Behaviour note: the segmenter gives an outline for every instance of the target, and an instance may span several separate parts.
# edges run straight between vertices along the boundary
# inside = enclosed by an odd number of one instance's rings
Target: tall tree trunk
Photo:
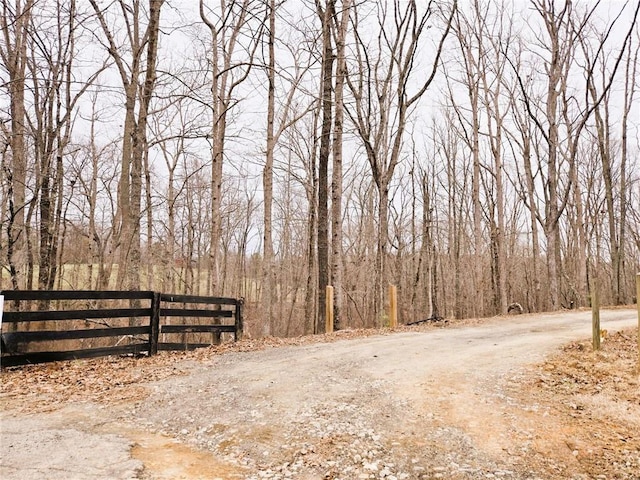
[[[4,41],[0,45],[0,55],[8,74],[10,130],[9,144],[11,152],[11,163],[4,166],[8,184],[9,202],[9,218],[6,225],[7,241],[7,262],[13,289],[24,288],[25,282],[26,249],[27,243],[25,225],[25,218],[27,170],[27,156],[25,140],[26,121],[25,102],[25,76],[27,60],[27,45],[31,20],[31,11],[34,4],[34,0],[28,0],[23,3],[17,0],[13,6],[3,1],[0,25]]]
[[[616,305],[624,303],[625,296],[623,276],[624,242],[627,208],[627,180],[626,165],[628,153],[627,137],[628,121],[632,100],[635,89],[635,83],[629,77],[632,70],[635,75],[638,52],[638,47],[636,47],[635,58],[631,58],[631,41],[628,48],[626,67],[624,102],[621,126],[621,148],[619,178],[619,191],[616,192],[615,170],[610,122],[609,95],[605,96],[602,106],[597,106],[594,111],[598,150],[602,166],[602,175],[604,183],[610,257],[612,272],[612,281],[610,285],[612,302]],[[594,102],[598,101],[595,83],[591,78],[588,84],[589,92]],[[607,78],[604,70],[603,77]],[[633,61],[633,67],[629,66]],[[615,197],[620,198],[617,202]]]
[[[264,229],[262,291],[263,308],[269,334],[274,334],[274,307],[277,283],[274,261],[274,254],[272,234],[273,175],[273,169],[275,142],[274,137],[275,93],[275,0],[269,0],[269,24],[268,47],[269,55],[267,73],[268,90],[267,95],[267,123],[266,156],[263,174],[264,206]]]
[[[531,228],[532,262],[532,274],[533,294],[532,305],[529,305],[529,311],[538,311],[541,307],[541,294],[542,286],[539,263],[540,255],[540,245],[539,238],[538,219],[535,195],[535,186],[531,163],[531,155],[530,140],[528,137],[524,139],[523,162],[525,167],[527,192],[530,216],[529,219]]]
[[[544,227],[547,243],[547,253],[546,257],[549,288],[550,305],[552,310],[556,310],[560,307],[559,296],[559,282],[560,268],[558,261],[560,248],[559,227],[558,182],[558,157],[559,139],[557,109],[559,93],[557,89],[560,81],[559,57],[559,39],[555,35],[552,39],[552,59],[548,71],[549,75],[547,93],[546,118],[548,122],[547,141],[547,182],[546,186],[548,203]]]
[[[135,172],[133,165],[133,141],[135,122],[136,85],[132,83],[125,90],[125,115],[122,153],[120,169],[120,179],[118,185],[118,204],[117,215],[119,222],[119,228],[117,237],[118,251],[118,262],[117,289],[131,289],[138,278],[138,270],[133,263],[140,258],[134,251],[136,243],[134,237],[139,230],[139,218],[133,210],[133,198],[134,192],[132,185]],[[135,227],[138,222],[138,228]]]
[[[155,85],[160,13],[164,0],[148,0],[148,16],[146,29],[141,33],[141,7],[138,1],[128,6],[120,4],[123,15],[132,15],[126,21],[131,49],[134,53],[130,65],[126,65],[107,22],[102,7],[98,6],[96,0],[90,0],[109,45],[109,52],[117,67],[125,90],[125,114],[120,179],[118,187],[118,204],[117,215],[120,226],[117,238],[119,249],[119,264],[117,280],[118,289],[140,290],[141,246],[140,231],[142,212],[142,188],[143,160],[147,147],[147,121],[151,99]],[[139,83],[145,61],[144,82]]]
[[[343,124],[344,120],[344,87],[347,71],[345,52],[345,42],[351,5],[351,0],[344,0],[342,4],[342,11],[340,21],[336,28],[336,60],[335,101],[335,118],[333,138],[332,205],[332,254],[331,283],[334,288],[334,329],[340,329],[343,325],[342,313],[343,307],[343,271],[342,264],[343,260],[342,247],[343,238],[342,211],[342,194],[343,190],[342,183],[343,172],[342,161]]]
[[[482,282],[482,272],[483,268],[482,261],[482,214],[480,198],[480,151],[479,138],[480,134],[479,115],[479,89],[478,80],[475,75],[470,75],[468,89],[470,98],[472,118],[471,150],[473,170],[472,177],[473,233],[473,264],[472,266],[473,292],[475,300],[472,304],[473,311],[471,316],[475,317],[484,316],[484,297],[481,286]],[[472,57],[470,52],[468,57]]]
[[[435,320],[441,316],[438,299],[438,291],[437,258],[433,231],[435,223],[433,218],[432,191],[429,184],[429,179],[425,171],[422,176],[422,197],[423,201],[422,224],[422,236],[421,259],[425,264],[425,278],[428,312],[428,318]]]
[[[315,333],[316,329],[318,314],[318,306],[316,302],[318,299],[316,282],[320,276],[317,272],[317,238],[318,228],[317,224],[318,192],[317,163],[318,141],[316,133],[318,129],[318,123],[322,107],[321,103],[317,103],[317,108],[312,112],[313,118],[311,130],[313,139],[311,147],[308,171],[309,183],[306,189],[309,208],[308,215],[307,240],[306,250],[307,256],[307,274],[305,296],[305,305],[304,309],[305,315],[305,333]]]
[[[219,3],[219,11],[207,10],[204,0],[199,0],[199,16],[208,29],[211,37],[210,46],[209,73],[211,77],[210,99],[211,121],[211,202],[210,207],[211,213],[207,294],[215,294],[220,287],[220,254],[222,226],[222,188],[224,155],[227,132],[227,116],[234,104],[233,95],[236,88],[246,80],[254,64],[254,56],[262,38],[261,30],[265,22],[261,22],[257,32],[251,32],[249,36],[243,36],[244,30],[249,22],[258,19],[262,3],[251,0],[236,0]],[[245,51],[247,58],[237,62],[234,55],[236,49]],[[242,45],[241,39],[248,39],[247,45]]]
[[[155,279],[156,271],[160,276],[162,273],[160,268],[156,269],[159,265],[157,261],[156,253],[161,253],[154,251],[153,218],[154,204],[153,206],[151,168],[149,164],[149,152],[147,146],[144,150],[143,156],[145,202],[144,209],[146,216],[146,263],[146,289],[151,291],[159,288],[162,282],[156,283]]]
[[[481,5],[476,1],[476,10],[479,24],[480,38],[485,31],[492,47],[488,53],[484,48],[479,48],[481,75],[489,136],[488,140],[493,160],[493,177],[495,184],[495,204],[496,208],[494,228],[490,238],[493,243],[496,288],[494,292],[496,314],[507,314],[507,281],[506,236],[505,201],[503,155],[503,143],[504,121],[505,115],[502,111],[501,103],[504,67],[506,62],[501,51],[503,41],[502,36],[502,25],[498,24],[499,34],[494,36],[485,23],[481,11]],[[489,71],[493,68],[492,74],[496,77],[495,85],[491,86],[488,79]],[[488,58],[489,52],[494,56],[493,63]],[[502,16],[499,21],[503,21]]]
[[[329,280],[329,251],[328,228],[329,224],[328,203],[328,169],[331,141],[332,109],[332,82],[334,55],[331,37],[331,24],[334,13],[334,0],[328,0],[324,10],[318,0],[315,1],[318,14],[322,22],[322,32],[323,46],[321,92],[322,120],[320,142],[318,180],[317,254],[318,270],[318,315],[316,321],[316,333],[322,333],[325,329],[326,303],[325,291]]]
[[[627,163],[629,159],[628,143],[629,125],[629,117],[634,104],[634,97],[639,85],[637,73],[638,63],[638,57],[640,53],[640,40],[634,45],[629,41],[625,74],[624,103],[621,124],[620,186],[618,207],[620,213],[617,257],[614,264],[614,281],[617,287],[615,299],[619,304],[625,304],[632,295],[627,292],[625,282],[626,239],[628,208],[630,203],[628,186]]]
[[[376,327],[385,326],[383,320],[385,313],[384,305],[387,286],[389,282],[388,263],[389,223],[388,217],[389,203],[389,188],[388,183],[383,181],[378,186],[378,217],[377,240],[377,247],[375,277],[375,304],[374,306],[377,324]]]

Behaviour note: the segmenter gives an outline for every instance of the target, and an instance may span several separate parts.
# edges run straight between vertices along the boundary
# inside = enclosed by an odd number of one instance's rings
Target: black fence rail
[[[164,337],[179,334],[183,339],[188,338],[187,334],[208,333],[213,334],[211,342],[205,343],[187,342],[183,340],[180,342],[156,341],[157,350],[182,350],[203,347],[218,343],[222,333],[232,333],[237,341],[241,338],[243,330],[243,323],[242,310],[243,300],[239,299],[220,297],[210,297],[183,295],[159,294],[159,300],[160,304],[159,315],[162,320],[159,324],[158,335]],[[183,319],[190,318],[211,319],[210,323],[204,324],[181,323],[177,324],[170,324],[170,319],[177,318]],[[214,306],[214,309],[192,308],[203,304]],[[182,304],[182,308],[171,307],[176,304]]]
[[[242,299],[165,294],[148,291],[15,291],[0,292],[4,297],[4,311],[1,318],[1,338],[2,342],[0,363],[4,367],[53,361],[116,355],[154,355],[160,350],[187,350],[219,343],[222,333],[232,334],[237,341],[242,337]]]

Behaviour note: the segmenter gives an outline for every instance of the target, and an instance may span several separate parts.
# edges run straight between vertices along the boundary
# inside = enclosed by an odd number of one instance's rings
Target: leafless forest
[[[603,305],[633,302],[636,271],[640,271],[640,33],[637,0],[586,1],[556,0],[339,0],[1,0],[0,81],[1,188],[0,289],[134,289],[246,298],[249,329],[256,335],[298,335],[324,329],[325,285],[334,285],[334,316],[339,327],[381,326],[386,322],[387,285],[397,285],[401,322],[436,317],[489,316],[504,313],[513,301],[532,312],[587,306],[596,287]]]

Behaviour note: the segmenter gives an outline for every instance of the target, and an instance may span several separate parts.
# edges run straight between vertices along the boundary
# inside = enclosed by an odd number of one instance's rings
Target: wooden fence
[[[235,341],[242,338],[242,299],[165,294],[149,291],[12,291],[0,292],[4,297],[4,312],[1,318],[2,351],[0,360],[2,367],[62,360],[126,354],[141,354],[154,355],[160,350],[186,350],[218,343],[223,333],[233,334]],[[205,319],[205,325],[192,319]],[[202,339],[210,335],[210,342]]]

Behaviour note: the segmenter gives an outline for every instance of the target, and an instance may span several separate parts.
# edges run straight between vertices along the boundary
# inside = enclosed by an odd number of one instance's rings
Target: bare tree
[[[81,76],[76,72],[78,24],[86,19],[86,15],[78,11],[75,0],[68,2],[57,1],[50,5],[51,11],[39,11],[38,19],[43,25],[32,29],[30,36],[30,57],[28,63],[31,93],[34,106],[27,115],[33,145],[36,168],[34,198],[29,207],[29,217],[33,216],[33,209],[37,209],[39,222],[38,275],[38,288],[48,290],[53,288],[58,268],[58,251],[62,238],[63,218],[64,158],[67,154],[78,104],[84,95],[105,68],[106,64],[100,65],[80,83]],[[52,20],[51,27],[46,24]]]
[[[587,89],[595,107],[594,114],[598,154],[601,161],[608,229],[609,247],[612,274],[611,291],[612,302],[616,305],[624,304],[626,300],[624,285],[624,267],[625,235],[629,200],[627,187],[629,180],[627,167],[628,157],[628,140],[629,118],[637,86],[636,75],[640,43],[629,38],[625,53],[623,105],[620,126],[620,143],[617,147],[613,138],[612,100],[609,87],[609,78],[607,57],[599,57],[587,40],[582,38],[581,44],[584,56],[591,70],[599,69],[599,80],[594,75],[587,78]],[[594,31],[590,37],[598,38],[599,44],[604,44],[606,38],[604,34]],[[598,102],[601,91],[605,93],[602,102]],[[619,163],[615,160],[619,156]],[[599,65],[595,64],[599,59]]]
[[[274,308],[278,283],[276,272],[273,235],[274,169],[274,158],[277,146],[283,133],[308,113],[311,108],[303,105],[295,105],[296,95],[299,91],[301,82],[309,69],[309,65],[304,60],[298,45],[288,44],[282,46],[289,53],[294,64],[287,69],[285,65],[278,69],[276,61],[276,4],[274,0],[270,0],[269,9],[268,47],[267,76],[267,118],[265,164],[263,170],[264,211],[263,260],[262,290],[263,296],[263,306],[270,333],[274,333]],[[276,83],[277,79],[281,80],[283,97],[278,106],[276,116],[276,102],[277,98]]]
[[[610,89],[636,21],[640,4],[633,11],[629,29],[600,96],[591,102],[585,97],[586,104],[577,108],[572,101],[576,96],[568,90],[568,81],[576,64],[575,59],[576,49],[587,30],[599,2],[582,14],[576,11],[572,2],[567,1],[558,6],[553,0],[535,0],[531,4],[543,23],[544,34],[538,37],[547,41],[542,45],[549,57],[544,59],[544,72],[539,75],[545,82],[544,98],[540,100],[545,109],[536,106],[530,93],[525,90],[525,79],[521,71],[516,73],[527,112],[543,139],[546,149],[544,153],[545,188],[544,215],[536,215],[543,227],[547,241],[547,268],[549,288],[550,307],[556,310],[560,305],[562,272],[560,230],[561,218],[569,202],[575,177],[576,159],[581,133],[593,113]],[[599,42],[596,58],[604,54],[604,47],[619,19],[619,15],[605,28],[605,34]],[[593,75],[593,68],[587,66],[585,73],[588,82]],[[563,171],[567,174],[568,181],[562,183]],[[567,136],[568,142],[562,142],[562,135]],[[572,115],[568,111],[572,108],[578,111]]]
[[[425,6],[418,7],[416,1],[403,2],[396,0],[378,3],[375,7],[377,35],[372,45],[366,39],[365,30],[371,27],[361,24],[360,9],[354,9],[353,27],[356,38],[355,51],[355,65],[349,67],[350,73],[346,78],[354,101],[346,110],[364,147],[378,194],[378,219],[375,299],[374,310],[378,322],[382,311],[382,301],[388,279],[387,264],[389,188],[396,167],[400,160],[407,120],[412,108],[426,92],[436,75],[445,41],[450,29],[457,2],[453,2],[450,13],[445,16],[445,25],[436,47],[433,63],[429,71],[413,90],[411,86],[416,76],[416,53],[421,47],[429,23],[434,16],[436,5],[432,0]]]
[[[10,123],[10,131],[8,137],[9,148],[11,153],[3,155],[3,177],[7,180],[8,205],[6,222],[2,219],[7,233],[6,254],[13,289],[23,288],[25,280],[24,271],[26,261],[26,229],[25,218],[27,171],[27,155],[25,142],[26,126],[25,99],[25,78],[27,62],[27,47],[31,25],[31,14],[35,2],[31,0],[12,2],[8,0],[3,0],[0,18],[0,26],[4,40],[0,44],[0,57],[8,76],[8,81],[4,84],[8,90]]]
[[[168,105],[159,108],[158,113],[154,117],[150,127],[154,140],[149,146],[157,147],[164,161],[168,175],[166,189],[163,202],[166,206],[166,220],[163,231],[159,236],[163,239],[162,245],[155,245],[149,242],[148,249],[150,258],[148,263],[159,263],[163,270],[162,281],[163,291],[176,292],[178,276],[176,265],[183,258],[178,247],[178,216],[183,205],[187,182],[191,181],[191,177],[200,173],[203,167],[196,168],[193,172],[183,168],[185,158],[194,154],[190,151],[190,141],[201,137],[198,118],[202,111],[198,104],[189,101],[188,96],[180,92],[173,92],[169,97]],[[152,235],[147,234],[148,240]]]
[[[443,314],[439,300],[439,279],[437,273],[437,258],[436,235],[437,230],[436,187],[438,175],[435,167],[436,163],[433,152],[427,154],[427,158],[420,158],[415,145],[412,154],[413,163],[411,172],[412,182],[417,182],[419,189],[417,193],[412,186],[412,192],[414,197],[413,208],[421,198],[421,217],[420,228],[412,227],[413,246],[420,244],[420,248],[418,253],[413,280],[411,299],[411,306],[415,309],[411,321],[426,319],[438,320]],[[415,212],[411,215],[415,218]]]
[[[481,89],[482,77],[486,78],[482,63],[486,55],[483,40],[485,27],[483,23],[485,19],[481,6],[476,0],[473,5],[470,19],[466,18],[465,13],[459,9],[456,13],[453,25],[460,48],[460,60],[463,65],[462,82],[467,93],[469,104],[467,108],[459,105],[453,92],[453,87],[449,86],[449,99],[459,121],[462,137],[470,151],[473,167],[471,193],[473,209],[474,255],[476,260],[472,266],[473,278],[473,287],[476,299],[474,316],[484,315],[484,297],[481,286],[483,250],[481,189],[481,148],[480,144],[481,126],[481,110],[480,105],[482,93]]]
[[[294,172],[289,163],[288,175],[298,183],[304,191],[307,207],[305,214],[305,242],[303,255],[304,273],[304,312],[302,322],[303,333],[315,333],[316,327],[318,294],[317,296],[317,235],[318,231],[317,220],[318,176],[317,177],[318,138],[316,134],[320,116],[320,102],[314,102],[315,109],[308,115],[283,132],[286,144],[290,151],[291,155],[299,165]]]
[[[216,292],[219,285],[219,253],[221,230],[221,199],[224,153],[227,134],[228,115],[239,100],[234,96],[238,87],[246,80],[254,64],[255,53],[260,44],[261,32],[265,22],[262,16],[266,11],[261,0],[233,0],[229,2],[220,2],[218,7],[209,8],[204,0],[200,0],[199,5],[200,17],[208,29],[211,36],[208,62],[211,98],[211,131],[210,135],[211,155],[211,221],[208,292]]]
[[[125,111],[121,168],[118,190],[118,216],[119,228],[117,235],[119,254],[118,285],[122,288],[135,290],[140,288],[141,245],[140,238],[143,163],[147,148],[147,125],[150,105],[156,80],[156,67],[161,10],[164,0],[149,0],[146,11],[141,1],[127,2],[121,0],[109,6],[119,7],[131,57],[127,65],[122,45],[118,43],[117,37],[107,19],[108,8],[104,9],[94,0],[90,0],[104,36],[103,44],[116,65],[125,92]],[[142,25],[147,14],[146,27]]]
[[[474,295],[470,307],[467,300],[468,296],[464,291],[471,289],[472,284],[464,273],[467,269],[464,263],[464,259],[469,257],[470,241],[468,231],[468,225],[471,220],[472,205],[471,194],[472,156],[463,150],[459,134],[455,131],[453,113],[447,110],[444,113],[444,120],[433,126],[433,141],[436,147],[436,162],[440,162],[444,167],[443,178],[439,181],[443,185],[445,202],[443,215],[447,220],[443,227],[446,231],[446,239],[447,257],[443,262],[442,284],[452,286],[443,290],[443,299],[445,306],[444,314],[458,318],[463,318],[474,313],[476,299]]]
[[[332,217],[331,266],[331,283],[334,288],[334,328],[339,330],[343,323],[342,317],[343,303],[343,287],[342,283],[343,273],[343,255],[342,248],[343,238],[342,234],[343,228],[342,224],[343,206],[342,200],[343,190],[343,146],[344,112],[344,88],[347,72],[345,45],[351,7],[351,0],[343,0],[341,7],[340,20],[336,14],[333,21],[335,25],[333,28],[334,32],[336,49],[336,70],[334,91],[335,111],[332,148],[333,154],[331,217]]]
[[[531,266],[530,273],[523,286],[526,293],[525,308],[529,311],[538,311],[544,308],[543,298],[547,297],[543,291],[543,286],[541,266],[541,253],[537,193],[536,186],[539,181],[540,172],[533,169],[533,160],[538,142],[537,131],[533,121],[521,105],[517,87],[513,85],[504,85],[509,93],[511,117],[513,122],[513,129],[505,128],[505,134],[511,150],[513,157],[522,159],[522,168],[519,162],[515,162],[515,174],[511,181],[515,188],[515,192],[528,211],[529,230],[526,235],[530,247],[528,262]],[[511,63],[516,71],[522,68],[524,46],[521,40],[515,42],[517,50],[512,46]],[[532,77],[526,83],[525,88],[529,90]]]
[[[503,86],[506,81],[505,74],[507,63],[502,54],[502,45],[511,41],[511,26],[506,20],[507,11],[499,7],[493,24],[488,23],[482,14],[483,6],[479,2],[475,5],[479,36],[488,38],[488,48],[479,48],[483,53],[480,57],[481,82],[484,106],[486,113],[486,133],[493,162],[492,168],[488,169],[490,180],[493,184],[493,195],[486,195],[491,204],[488,209],[490,240],[492,283],[494,312],[501,314],[507,314],[507,275],[506,240],[507,236],[503,150],[505,123],[505,118],[508,113],[508,105],[503,107]]]
[[[326,311],[325,291],[329,281],[329,241],[328,237],[329,229],[328,196],[329,187],[328,180],[328,169],[330,153],[333,100],[333,68],[335,57],[331,32],[331,27],[335,13],[335,0],[327,0],[325,6],[321,4],[320,0],[316,0],[316,9],[322,25],[322,62],[320,92],[321,115],[322,115],[318,164],[317,255],[318,282],[317,287],[317,302],[318,308],[315,331],[319,333],[324,332]]]
[[[274,328],[274,315],[273,308],[275,301],[276,285],[272,231],[273,178],[273,168],[275,144],[274,132],[275,112],[275,81],[276,77],[275,60],[276,18],[276,7],[275,0],[269,0],[268,56],[267,75],[268,86],[267,91],[267,112],[266,155],[263,173],[264,205],[263,276],[262,280],[263,284],[262,288],[264,309],[269,332],[272,333]]]
[[[112,271],[115,260],[113,239],[117,206],[117,200],[111,192],[117,191],[118,149],[116,142],[111,142],[101,145],[98,136],[100,118],[96,103],[98,95],[94,93],[91,97],[91,114],[89,118],[89,136],[85,144],[79,144],[80,154],[75,156],[68,168],[69,184],[75,186],[74,200],[78,205],[87,204],[82,209],[85,219],[88,244],[88,286],[97,290],[108,289]]]

